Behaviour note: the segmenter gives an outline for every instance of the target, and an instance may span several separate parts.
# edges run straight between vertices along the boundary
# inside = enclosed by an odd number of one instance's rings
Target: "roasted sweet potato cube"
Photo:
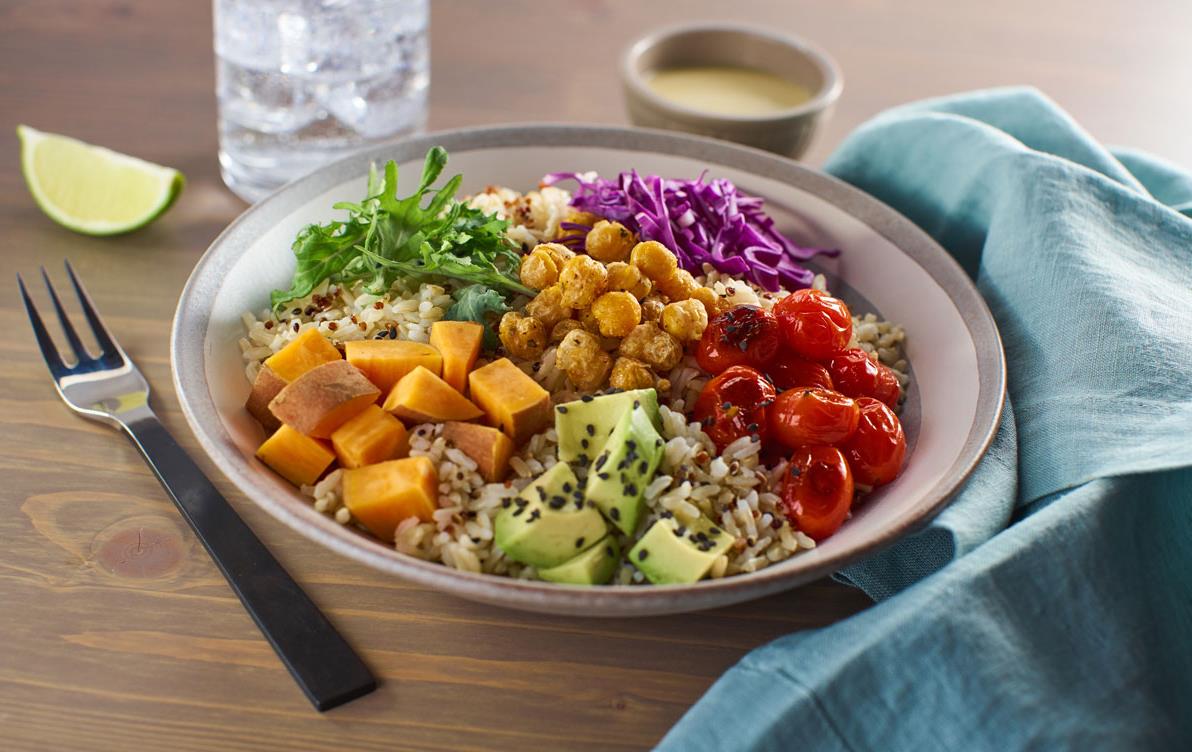
[[[335,455],[325,442],[305,435],[286,425],[283,425],[257,449],[256,456],[279,474],[297,486],[313,484],[335,459]]]
[[[355,468],[407,456],[409,448],[408,432],[402,422],[373,403],[331,433],[331,443],[342,467]]]
[[[511,439],[498,429],[473,423],[449,422],[443,426],[443,438],[477,463],[477,470],[487,483],[503,481],[508,471],[509,461],[514,449]]]
[[[429,338],[430,344],[438,350],[442,357],[442,379],[462,394],[466,392],[468,375],[474,366],[481,348],[484,330],[482,325],[475,322],[453,321],[438,321],[432,324]]]
[[[441,372],[442,359],[438,350],[430,345],[417,342],[385,339],[350,341],[345,344],[347,360],[361,370],[383,393],[387,394],[399,380],[420,365],[437,375]]]
[[[498,426],[519,446],[535,434],[546,428],[552,421],[552,405],[549,393],[508,359],[502,358],[472,372],[469,377],[470,394],[475,403],[486,412],[492,424]]]
[[[282,424],[269,409],[269,404],[278,393],[288,384],[267,366],[262,366],[259,370],[245,405],[247,411],[260,423],[267,433],[273,434]]]
[[[381,393],[359,370],[346,361],[336,360],[313,368],[288,385],[271,401],[269,408],[278,419],[302,433],[317,438],[327,438],[338,428],[369,405],[375,403]]]
[[[425,455],[384,462],[359,468],[345,470],[343,477],[343,501],[354,517],[379,538],[388,542],[393,541],[395,528],[407,518],[414,517],[428,522],[437,505],[438,476],[434,465]]]
[[[404,420],[413,423],[473,420],[482,416],[483,412],[474,404],[436,375],[423,367],[417,367],[396,384],[386,399],[383,408]]]
[[[288,383],[294,381],[308,371],[322,364],[342,359],[339,350],[316,329],[312,327],[302,331],[298,336],[279,351],[265,360],[264,365],[268,367],[279,377]]]

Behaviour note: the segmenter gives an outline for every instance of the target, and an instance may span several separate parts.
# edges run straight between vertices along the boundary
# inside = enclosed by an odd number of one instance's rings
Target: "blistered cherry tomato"
[[[764,369],[778,352],[780,341],[779,324],[772,313],[754,306],[737,306],[714,317],[704,331],[697,348],[696,359],[701,368],[710,373],[717,374],[732,366],[746,365]]]
[[[797,290],[781,300],[774,306],[774,313],[779,322],[784,341],[798,355],[813,360],[826,360],[845,349],[852,335],[852,321],[850,311],[842,301],[822,291],[808,288]]]
[[[709,381],[701,392],[695,404],[693,416],[701,425],[720,451],[739,437],[755,434],[761,440],[768,432],[767,409],[776,397],[774,387],[760,371],[748,366],[732,366]]]
[[[900,392],[897,378],[892,370],[870,357],[864,350],[853,348],[837,354],[827,361],[827,367],[836,390],[850,397],[873,397],[883,402],[892,408],[896,407]]]
[[[792,455],[789,469],[784,479],[782,491],[782,505],[789,522],[818,543],[838,530],[850,511],[854,493],[854,482],[849,464],[839,449],[829,446],[817,445],[800,447]]]
[[[817,387],[832,390],[834,386],[829,370],[822,365],[805,359],[786,351],[781,351],[766,370],[777,389],[782,390]]]
[[[876,486],[891,482],[900,474],[907,447],[904,433],[899,420],[886,404],[874,398],[862,397],[857,400],[859,419],[855,432],[840,445],[848,461],[857,482],[871,486]]]
[[[856,429],[860,413],[854,400],[836,392],[819,388],[789,390],[779,395],[769,409],[770,429],[771,435],[792,449],[805,445],[833,445],[845,439]]]

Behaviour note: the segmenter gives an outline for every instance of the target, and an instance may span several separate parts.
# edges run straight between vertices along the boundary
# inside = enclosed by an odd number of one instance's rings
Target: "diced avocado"
[[[514,560],[540,568],[550,568],[562,564],[607,535],[607,526],[598,509],[585,501],[574,474],[567,463],[558,462],[528,486],[497,515],[494,526],[494,543]]]
[[[646,488],[653,478],[662,456],[664,443],[644,409],[635,407],[623,415],[604,447],[596,457],[588,474],[585,492],[588,500],[593,502],[615,526],[627,535],[633,535],[644,506],[643,499]]]
[[[612,577],[617,568],[620,558],[620,549],[615,537],[608,535],[579,555],[556,567],[539,570],[538,574],[544,580],[558,583],[582,585],[594,585],[607,583]]]
[[[660,427],[660,421],[657,392],[653,389],[639,389],[587,397],[555,407],[555,425],[558,438],[558,457],[561,461],[588,464],[599,454],[609,436],[624,414],[637,405],[644,410],[654,425]]]
[[[629,561],[642,572],[649,581],[655,584],[682,584],[693,583],[704,577],[716,559],[732,545],[734,538],[702,516],[693,524],[683,525],[671,515],[657,520],[638,541],[628,554]]]

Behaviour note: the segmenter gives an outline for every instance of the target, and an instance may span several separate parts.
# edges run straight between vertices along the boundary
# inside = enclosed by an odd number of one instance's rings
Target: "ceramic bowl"
[[[655,32],[635,42],[624,55],[621,73],[625,102],[630,121],[638,126],[679,131],[736,142],[794,158],[802,157],[842,91],[843,82],[839,68],[827,54],[804,40],[755,27],[719,24],[695,24],[674,27]],[[796,107],[761,116],[730,116],[701,111],[675,103],[655,93],[646,82],[650,73],[660,69],[683,66],[726,66],[751,68],[774,74],[807,88],[812,94],[812,98]]]
[[[984,452],[995,431],[1005,391],[1003,357],[996,326],[980,295],[955,261],[915,225],[875,199],[835,179],[771,155],[713,140],[633,129],[546,125],[516,125],[440,133],[372,148],[346,158],[293,183],[246,211],[215,240],[196,266],[180,298],[172,332],[171,357],[177,396],[200,444],[223,473],[252,501],[315,543],[388,574],[466,598],[532,611],[590,616],[626,616],[682,612],[721,606],[785,590],[828,574],[891,543],[927,522],[960,486]],[[687,585],[578,587],[464,572],[404,555],[385,543],[319,513],[296,489],[253,458],[264,433],[242,407],[249,390],[237,341],[243,334],[241,312],[267,309],[270,289],[288,286],[294,265],[290,244],[302,226],[338,217],[332,203],[363,196],[369,164],[394,158],[400,165],[399,191],[412,191],[426,150],[437,143],[450,151],[447,174],[463,173],[463,191],[476,192],[493,183],[529,190],[549,171],[594,170],[609,176],[630,168],[666,176],[693,177],[703,172],[732,180],[746,193],[762,196],[778,228],[804,244],[840,247],[843,254],[821,266],[831,288],[858,311],[874,311],[905,326],[913,381],[901,416],[911,445],[903,475],[871,495],[837,533],[817,547],[757,572]]]

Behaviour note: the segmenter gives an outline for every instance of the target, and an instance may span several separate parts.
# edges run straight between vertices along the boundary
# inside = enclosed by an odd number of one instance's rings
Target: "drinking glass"
[[[253,203],[281,185],[357,148],[423,130],[429,82],[428,0],[213,0],[219,135],[219,159],[224,182],[234,193]]]

